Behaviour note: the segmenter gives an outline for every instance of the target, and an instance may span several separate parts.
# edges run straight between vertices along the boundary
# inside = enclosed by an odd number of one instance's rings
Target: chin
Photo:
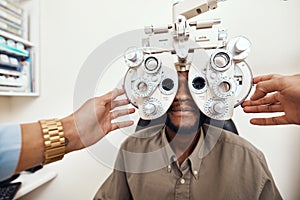
[[[176,116],[173,115],[169,116],[170,121],[175,125],[177,126],[184,127],[189,128],[187,127],[192,127],[197,125],[199,121],[199,118],[197,116],[193,115],[186,115]]]
[[[192,133],[194,133],[200,126],[199,121],[197,121],[191,122],[191,118],[182,118],[179,120],[172,120],[172,118],[167,118],[166,125],[172,130],[177,133],[187,134]]]

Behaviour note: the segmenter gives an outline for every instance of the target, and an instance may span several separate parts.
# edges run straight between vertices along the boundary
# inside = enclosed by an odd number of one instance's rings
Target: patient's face
[[[188,84],[188,72],[178,72],[178,77],[179,81],[178,90],[174,100],[172,104],[167,113],[167,121],[166,125],[170,127],[173,131],[178,132],[190,132],[191,130],[195,130],[195,128],[198,128],[200,116],[200,112],[199,109],[195,103],[189,91]]]

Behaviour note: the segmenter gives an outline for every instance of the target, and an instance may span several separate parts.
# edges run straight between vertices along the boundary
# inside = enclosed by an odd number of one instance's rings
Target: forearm
[[[44,158],[44,146],[42,132],[40,124],[37,121],[36,123],[22,124],[21,125],[22,139],[22,143],[20,155],[18,164],[16,169],[16,173],[20,172],[34,166],[38,165],[42,163]]]
[[[44,140],[41,126],[39,122],[34,123],[22,124],[21,125],[22,139],[22,143],[20,155],[18,164],[16,169],[16,173],[23,171],[27,169],[43,163],[44,159],[44,150],[45,152]],[[81,149],[83,146],[80,141],[79,134],[78,136],[75,123],[72,115],[61,120],[63,127],[66,142],[66,146],[65,153],[68,153],[75,150]]]
[[[67,141],[66,146],[66,153],[67,153],[84,148],[84,147],[81,141],[76,125],[73,113],[72,115],[62,119],[61,120],[64,130],[65,137]]]
[[[119,117],[134,113],[134,108],[113,110],[118,107],[126,105],[129,103],[127,99],[116,100],[117,97],[124,94],[124,90],[120,89],[116,89],[102,96],[89,99],[74,113],[58,121],[56,120],[42,120],[43,125],[47,130],[47,125],[49,125],[50,129],[54,127],[55,130],[50,131],[46,130],[46,136],[48,148],[56,148],[55,151],[51,151],[52,149],[45,151],[45,145],[44,137],[40,122],[24,124],[21,124],[22,144],[18,165],[15,172],[19,172],[43,163],[45,159],[45,152],[47,156],[46,163],[61,159],[62,155],[73,151],[82,149],[86,147],[94,144],[100,140],[104,135],[119,128],[127,127],[133,125],[133,121],[131,120],[116,122],[111,122]],[[64,139],[61,130],[61,126],[62,124],[64,135]],[[52,132],[52,136],[50,136],[50,132]],[[65,150],[63,144],[65,145]]]

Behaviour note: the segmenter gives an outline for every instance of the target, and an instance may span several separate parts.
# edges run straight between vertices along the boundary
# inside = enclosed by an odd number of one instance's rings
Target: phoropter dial
[[[151,93],[153,90],[155,86],[154,84],[145,79],[141,78],[142,79],[137,79],[134,83],[133,89],[134,93],[135,96],[138,97],[148,97]]]
[[[125,52],[124,57],[125,63],[126,63],[128,67],[136,67],[140,65],[143,61],[144,60],[143,55],[144,55],[142,49],[139,49],[135,47],[131,47],[133,48],[130,48]]]
[[[214,119],[222,119],[227,115],[229,110],[229,106],[227,102],[225,101],[219,100],[221,99],[215,100],[211,98],[206,102],[204,107],[205,109],[205,113],[210,117]]]
[[[157,99],[152,97],[148,99],[147,99],[142,106],[142,116],[145,116],[142,118],[150,119],[154,119],[162,115],[163,110],[161,102]]]
[[[234,79],[230,77],[225,77],[218,79],[213,85],[213,90],[216,96],[220,97],[221,98],[225,98],[229,97],[234,96],[234,95],[236,91],[236,83]]]

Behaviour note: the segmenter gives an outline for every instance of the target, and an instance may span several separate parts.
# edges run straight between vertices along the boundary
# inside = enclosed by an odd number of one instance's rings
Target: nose
[[[183,72],[179,73],[178,74],[178,90],[175,97],[175,101],[187,101],[192,99],[188,86],[188,80],[187,73],[181,73]]]

